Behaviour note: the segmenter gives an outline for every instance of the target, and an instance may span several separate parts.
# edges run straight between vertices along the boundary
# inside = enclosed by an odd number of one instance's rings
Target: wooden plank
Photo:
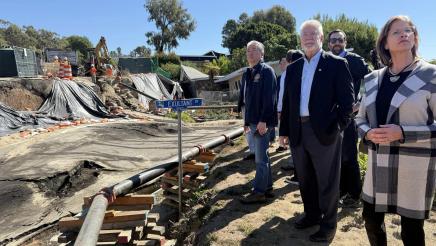
[[[147,237],[147,239],[152,240],[156,240],[158,243],[158,245],[164,245],[165,243],[165,237],[158,235],[152,234],[148,234]]]
[[[151,227],[157,226],[157,224],[153,222],[148,222],[146,227],[149,228],[153,228]]]
[[[121,230],[117,230],[111,229],[113,230],[100,230],[98,240],[98,242],[110,242],[117,241],[118,237],[118,235],[123,231]]]
[[[112,209],[111,210],[107,210],[105,213],[105,217],[103,218],[107,218],[114,217],[117,212],[118,211],[116,211]]]
[[[96,246],[109,246],[116,245],[117,243],[117,241],[114,241],[110,242],[98,242],[97,241]]]
[[[186,182],[184,180],[183,185],[183,187],[191,189],[195,189],[197,188],[199,184],[196,184],[198,183],[192,181]],[[164,183],[168,183],[172,185],[178,185],[178,181],[177,178],[175,179],[170,178],[166,177],[162,177],[161,181]]]
[[[165,227],[163,226],[159,226],[158,225],[148,228],[147,229],[147,233],[149,233],[163,236],[165,233]]]
[[[125,230],[121,232],[118,236],[117,243],[124,244],[125,244],[129,243],[132,238],[132,230]]]
[[[79,230],[83,222],[83,220],[79,218],[71,217],[64,217],[59,220],[58,225],[59,231],[63,232],[68,231],[73,231],[78,228]]]
[[[197,176],[195,180],[202,183],[203,182],[207,179],[207,176],[201,175],[198,176],[198,178]]]
[[[167,188],[163,189],[168,193],[164,193],[164,195],[169,194],[173,194],[178,195],[178,190],[179,190],[178,186],[174,185],[174,186]],[[182,196],[186,197],[188,198],[193,196],[190,189],[184,188],[182,191]]]
[[[157,241],[155,240],[135,240],[137,241],[133,241],[133,245],[138,246],[153,246],[157,245]]]
[[[146,219],[146,215],[148,212],[148,210],[141,210],[139,211],[121,211],[117,213],[116,213],[114,217],[105,218],[103,222],[104,223],[124,222],[129,221],[145,220]]]
[[[147,222],[146,220],[138,220],[136,221],[119,222],[113,223],[107,223],[102,225],[102,229],[124,229],[133,228],[137,226],[144,226],[148,223]]]
[[[145,195],[130,195],[117,197],[113,203],[110,205],[114,206],[118,206],[118,205],[122,206],[129,205],[138,205],[151,204],[155,204],[155,196],[153,195],[147,194]],[[84,199],[84,203],[86,206],[90,206],[93,197],[85,197]]]
[[[196,164],[196,160],[192,159],[193,160],[188,160],[182,163],[185,164]]]
[[[191,172],[204,173],[209,171],[209,165],[206,163],[198,163],[194,164],[184,164],[182,165],[184,173],[185,172]]]
[[[204,152],[200,154],[197,158],[200,162],[204,162],[208,163],[208,162],[212,163],[216,157],[216,154],[214,153]]]
[[[144,226],[138,226],[133,230],[132,239],[135,240],[141,240],[143,238],[145,230],[144,231]]]
[[[154,207],[153,206],[152,204],[145,204],[143,205],[110,205],[108,208],[108,209],[118,211],[131,211],[146,210],[150,210]]]
[[[146,215],[148,212],[148,210],[142,210],[138,211],[125,211],[119,212],[114,215],[114,217],[109,217],[104,219],[103,224],[132,221],[142,221],[146,220]],[[80,228],[84,220],[83,218],[67,217],[60,219],[59,223],[58,224],[59,229],[61,232],[75,229]]]
[[[160,218],[160,214],[158,213],[149,213],[147,217],[148,221],[149,222],[156,223],[158,222]]]
[[[195,179],[199,174],[200,173],[194,172],[189,172],[185,174],[184,175],[184,182],[188,182]]]

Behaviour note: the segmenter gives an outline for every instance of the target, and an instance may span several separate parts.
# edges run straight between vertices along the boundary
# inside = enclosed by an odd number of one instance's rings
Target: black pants
[[[387,239],[384,221],[385,213],[383,212],[375,212],[375,206],[371,204],[364,201],[363,204],[364,206],[362,215],[365,222],[365,226],[368,238],[371,246],[383,246],[387,245]],[[423,227],[424,225],[424,219],[414,219],[401,216],[401,237],[403,242],[405,246],[425,246],[425,236]]]
[[[344,135],[342,145],[342,154],[341,169],[340,188],[341,196],[342,196],[348,193],[354,199],[360,199],[361,187],[360,170],[358,162],[358,154],[357,147],[358,135],[356,125],[354,119],[350,124],[344,131]]]
[[[309,121],[301,124],[301,142],[296,146],[292,148],[292,152],[295,165],[298,175],[299,186],[304,206],[305,215],[310,219],[315,220],[320,219],[320,230],[336,230],[337,220],[337,212],[339,196],[340,163],[342,135],[338,134],[337,139],[330,145],[322,145],[315,134]]]

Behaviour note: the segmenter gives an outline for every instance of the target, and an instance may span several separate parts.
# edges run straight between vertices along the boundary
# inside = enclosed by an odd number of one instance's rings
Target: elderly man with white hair
[[[337,223],[337,212],[339,196],[340,164],[341,152],[342,132],[350,122],[353,109],[354,97],[352,78],[345,59],[333,55],[322,50],[323,32],[321,23],[316,20],[308,20],[301,25],[300,34],[301,46],[305,56],[291,64],[287,68],[280,127],[280,135],[289,137],[293,158],[298,175],[299,186],[304,204],[304,215],[296,220],[295,227],[301,229],[319,225],[319,230],[310,236],[310,241],[321,242],[331,242],[335,235]]]
[[[242,203],[254,203],[265,202],[267,198],[273,197],[272,188],[271,162],[268,153],[269,142],[271,132],[277,124],[277,90],[276,79],[274,71],[270,66],[263,62],[264,52],[264,44],[254,40],[248,43],[246,53],[249,66],[242,76],[242,84],[245,84],[245,113],[244,122],[245,132],[251,134],[254,142],[256,173],[253,183],[253,190],[251,194],[241,199]]]

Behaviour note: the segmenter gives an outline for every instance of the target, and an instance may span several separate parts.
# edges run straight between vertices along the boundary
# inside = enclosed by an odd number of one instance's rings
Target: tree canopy
[[[295,24],[295,19],[290,12],[281,6],[273,6],[272,9],[255,11],[251,17],[244,13],[240,15],[238,20],[228,20],[224,26],[222,31],[223,41],[222,43],[223,47],[229,48],[233,58],[231,59],[238,59],[238,61],[231,62],[231,67],[237,69],[238,64],[245,66],[247,64],[240,64],[244,60],[241,56],[246,54],[241,54],[241,49],[243,49],[249,41],[254,40],[261,42],[265,45],[265,60],[277,60],[284,56],[288,50],[297,46],[297,38]],[[239,51],[234,55],[236,48]]]
[[[149,15],[147,20],[155,22],[157,30],[156,32],[152,31],[146,33],[147,40],[147,44],[154,46],[157,52],[163,52],[164,50],[171,51],[171,49],[175,48],[179,45],[178,40],[181,39],[187,39],[192,31],[194,31],[196,26],[195,20],[191,16],[178,0],[147,0],[144,6]]]
[[[151,51],[150,48],[145,47],[147,46],[142,45],[137,47],[131,52],[131,56],[136,57],[149,57],[151,55]]]
[[[45,48],[54,48],[63,49],[67,48],[79,51],[79,59],[83,60],[87,53],[87,49],[93,47],[92,43],[87,37],[74,35],[67,37],[60,37],[57,33],[42,29],[37,29],[32,26],[26,26],[20,27],[5,20],[0,20],[0,46],[15,46],[32,49],[41,54]]]
[[[252,18],[251,16],[251,21],[258,23],[259,22],[263,22],[261,21],[267,22],[281,26],[287,30],[288,32],[293,33],[296,31],[296,22],[295,17],[293,17],[291,13],[282,6],[276,5],[273,6],[273,7],[267,10],[259,10],[254,12]]]
[[[65,37],[66,44],[65,48],[68,48],[72,50],[77,50],[79,53],[79,60],[82,61],[84,60],[87,54],[89,48],[92,48],[93,46],[91,42],[87,37],[83,36],[81,36],[73,35],[66,38]]]
[[[349,18],[342,14],[334,19],[326,15],[320,16],[318,13],[314,18],[319,20],[323,24],[324,38],[325,38],[323,48],[328,51],[328,33],[336,29],[340,29],[344,31],[346,35],[347,43],[347,48],[353,48],[353,52],[356,53],[365,58],[365,60],[370,61],[370,51],[375,48],[376,41],[378,34],[376,26],[367,22],[369,21],[359,21],[354,18]]]
[[[66,45],[65,41],[56,33],[43,29],[36,29],[32,26],[28,26],[20,27],[8,21],[4,20],[0,20],[0,46],[16,46],[33,49],[40,54],[44,48],[61,48]]]

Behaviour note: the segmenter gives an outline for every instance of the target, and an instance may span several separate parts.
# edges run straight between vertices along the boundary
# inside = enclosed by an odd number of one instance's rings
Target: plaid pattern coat
[[[393,96],[387,117],[387,124],[396,124],[401,126],[405,137],[404,141],[398,141],[385,145],[379,145],[366,141],[369,145],[367,170],[363,187],[363,200],[375,205],[376,212],[392,212],[409,218],[424,219],[429,217],[434,195],[436,178],[436,124],[435,120],[436,112],[436,66],[420,60],[415,68]],[[379,125],[376,116],[376,98],[379,87],[387,68],[374,71],[366,76],[364,81],[365,93],[356,121],[362,139],[371,128],[375,128]]]

